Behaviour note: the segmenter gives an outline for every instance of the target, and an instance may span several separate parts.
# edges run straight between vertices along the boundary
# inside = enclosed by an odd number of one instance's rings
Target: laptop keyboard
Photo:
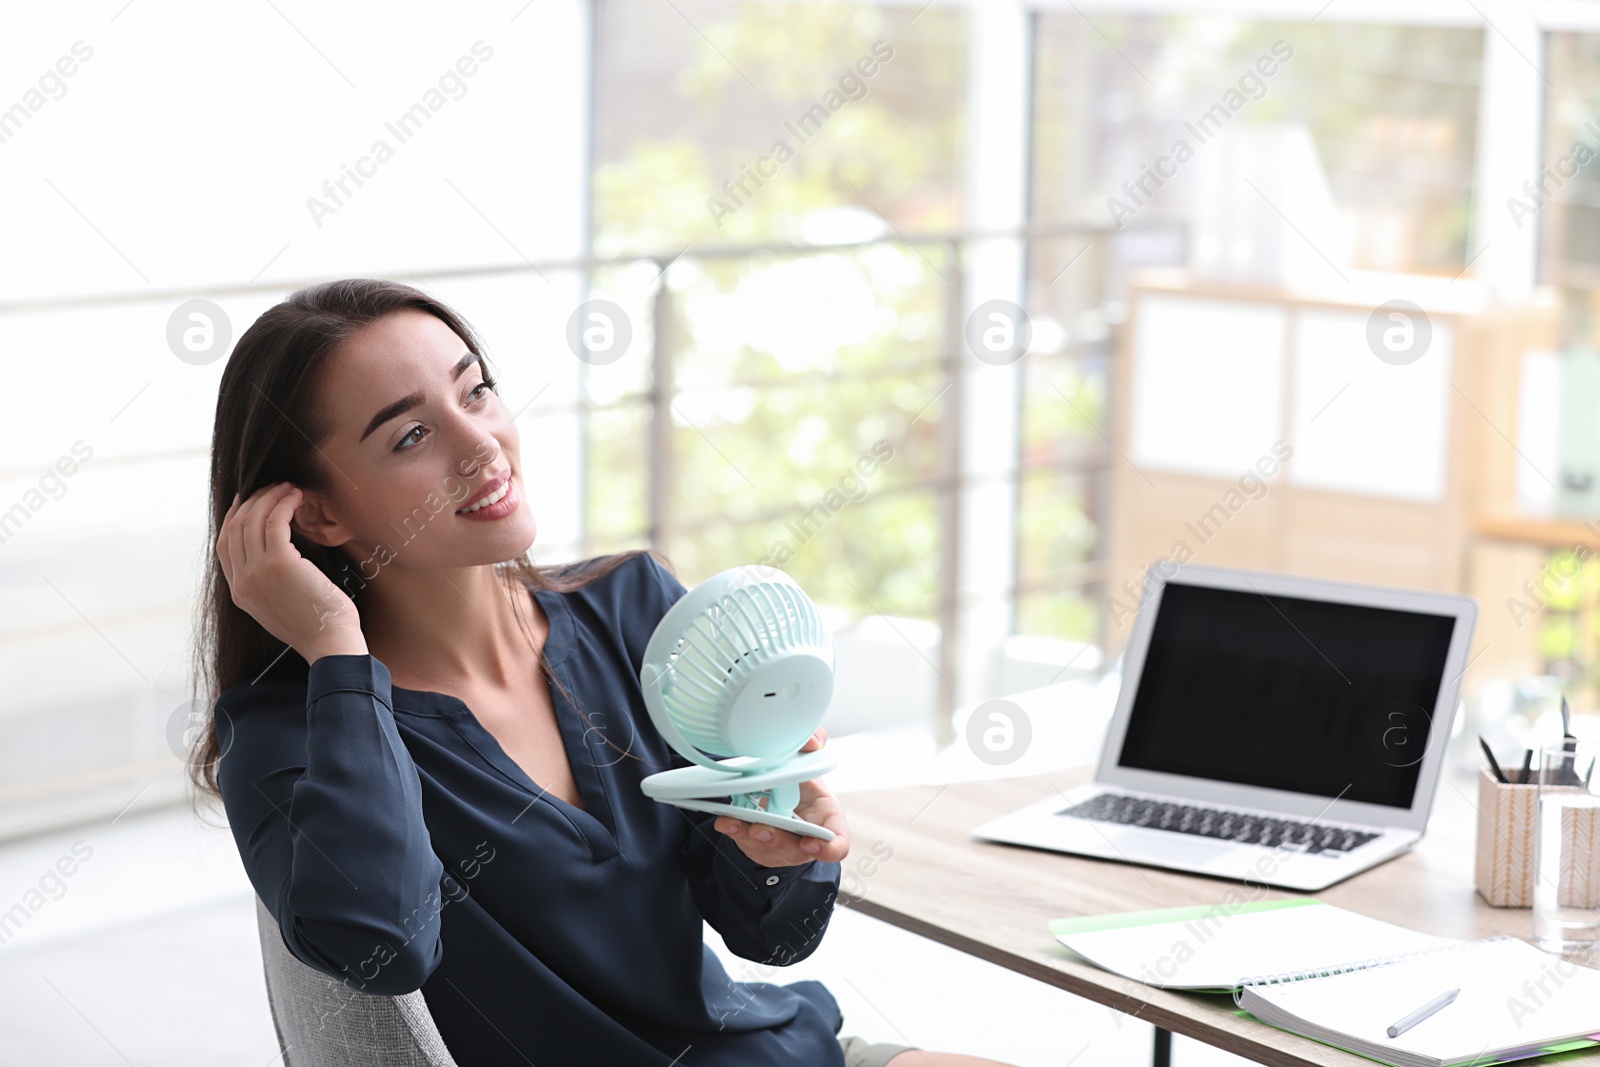
[[[1378,837],[1376,833],[1286,819],[1269,817],[1109,793],[1101,793],[1087,800],[1061,810],[1057,814],[1103,822],[1151,828],[1283,849],[1309,854],[1328,852],[1347,852]]]

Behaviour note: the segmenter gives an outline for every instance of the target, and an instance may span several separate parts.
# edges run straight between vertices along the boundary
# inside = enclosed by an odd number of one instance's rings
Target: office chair
[[[296,959],[285,946],[279,926],[260,898],[255,896],[257,918],[269,1004],[285,1067],[457,1067],[438,1031],[420,990],[396,997],[360,993]]]

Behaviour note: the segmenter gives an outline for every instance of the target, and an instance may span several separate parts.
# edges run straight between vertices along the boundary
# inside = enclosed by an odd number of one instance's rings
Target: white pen
[[[1434,1014],[1455,1000],[1461,991],[1458,987],[1449,990],[1401,1019],[1387,1028],[1387,1035],[1392,1038],[1398,1036]]]

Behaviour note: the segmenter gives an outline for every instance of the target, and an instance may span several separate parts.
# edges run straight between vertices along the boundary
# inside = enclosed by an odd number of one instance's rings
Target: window
[[[1600,33],[1555,32],[1547,35],[1547,71],[1542,164],[1546,170],[1529,176],[1530,184],[1509,208],[1523,226],[1537,213],[1540,227],[1539,279],[1542,283],[1571,288],[1593,288],[1600,284],[1600,168],[1593,161],[1600,152]]]
[[[646,259],[595,272],[592,295],[624,307],[636,340],[627,357],[587,371],[589,526],[595,551],[639,544],[650,537],[647,479],[652,462],[648,415],[668,400],[654,392],[650,348],[664,313],[672,368],[669,445],[663,493],[664,550],[688,581],[746,560],[783,567],[820,602],[858,611],[932,617],[937,602],[938,468],[949,247],[898,239],[959,228],[965,16],[957,10],[795,3],[658,4],[650,0],[609,0],[600,6],[597,36],[593,233],[598,255],[655,254],[671,264]],[[815,245],[815,252],[749,251],[761,246]]]
[[[1116,228],[1109,241],[1069,236],[1031,242],[1027,308],[1041,334],[1024,364],[1016,630],[1092,643],[1102,636],[1107,469],[1129,459],[1115,455],[1107,385],[1131,269],[1166,265],[1247,281],[1292,276],[1297,256],[1319,271],[1324,256],[1357,268],[1455,275],[1466,266],[1483,31],[1448,27],[1258,21],[1224,16],[1120,15],[1052,9],[1035,15],[1030,215],[1035,225],[1071,223]]]

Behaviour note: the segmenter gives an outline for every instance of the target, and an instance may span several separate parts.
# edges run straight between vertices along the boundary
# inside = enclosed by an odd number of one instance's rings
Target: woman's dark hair
[[[220,753],[215,717],[217,699],[234,684],[266,678],[306,682],[310,665],[234,603],[215,550],[222,522],[237,491],[242,501],[262,487],[285,481],[312,492],[327,492],[332,476],[318,460],[318,445],[332,433],[324,405],[317,404],[318,387],[335,352],[359,330],[385,315],[412,308],[442,320],[478,358],[485,382],[496,388],[480,340],[465,319],[435,298],[411,286],[389,280],[345,279],[302,288],[264,313],[238,338],[220,382],[211,449],[208,551],[194,643],[194,686],[206,711],[204,727],[187,755],[193,801],[220,797],[216,774]],[[670,569],[667,559],[651,548],[566,564],[536,566],[526,554],[493,566],[512,588],[568,592],[598,579],[639,554],[651,554]],[[339,549],[316,544],[291,529],[292,545],[360,606],[362,582],[351,588],[351,560]],[[576,701],[549,669],[541,650],[537,666],[577,708]],[[518,601],[517,619],[530,638]]]

